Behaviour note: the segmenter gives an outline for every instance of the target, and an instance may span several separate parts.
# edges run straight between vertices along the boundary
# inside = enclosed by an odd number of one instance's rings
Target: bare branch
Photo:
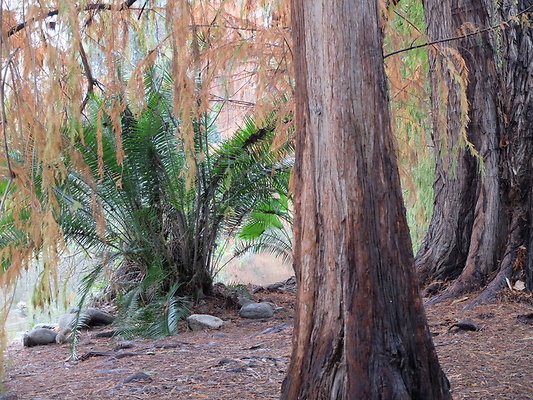
[[[1,118],[2,134],[4,142],[4,150],[8,169],[10,181],[15,178],[15,174],[12,168],[11,161],[9,153],[9,149],[7,135],[7,116],[5,102],[5,78],[7,74],[7,70],[19,48],[16,48],[9,56],[6,62],[5,72],[0,70],[0,112]]]
[[[80,112],[84,112],[83,111],[89,99],[91,93],[93,93],[95,84],[96,82],[92,74],[86,53],[83,46],[82,42],[80,40],[79,46],[79,50],[84,70],[85,75],[88,82],[88,87],[86,95],[82,103],[80,108]]]
[[[434,45],[437,44],[468,38],[468,37],[495,30],[499,28],[505,29],[519,17],[523,15],[533,14],[530,10],[533,9],[533,5],[526,9],[515,16],[508,19],[508,20],[492,26],[458,36],[447,38],[445,38],[412,46],[394,51],[390,53],[384,55],[384,59],[385,58],[401,53],[416,49]]]
[[[58,9],[54,9],[35,17],[21,23],[13,27],[8,30],[7,35],[9,37],[24,29],[31,23],[37,21],[41,21],[47,18],[58,15],[59,11]],[[80,11],[103,10],[114,10],[121,11],[130,8],[137,0],[127,0],[119,6],[115,6],[108,4],[88,4]]]

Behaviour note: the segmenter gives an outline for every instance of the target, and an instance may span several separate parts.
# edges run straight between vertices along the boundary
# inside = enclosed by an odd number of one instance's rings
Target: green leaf
[[[238,235],[238,238],[247,240],[256,239],[260,237],[266,229],[265,224],[262,222],[255,222],[245,225],[241,230]]]

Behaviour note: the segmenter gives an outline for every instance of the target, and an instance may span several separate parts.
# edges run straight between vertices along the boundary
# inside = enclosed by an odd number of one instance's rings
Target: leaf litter
[[[66,400],[113,399],[259,399],[278,399],[290,357],[295,295],[291,292],[263,292],[255,294],[256,300],[269,301],[285,308],[272,319],[245,321],[238,317],[237,310],[223,310],[216,304],[212,305],[213,313],[230,323],[215,331],[193,332],[185,330],[175,336],[157,340],[135,340],[135,357],[117,357],[113,354],[123,350],[116,339],[95,337],[88,332],[82,333],[79,342],[78,354],[101,354],[103,357],[88,357],[85,361],[65,362],[69,351],[68,344],[24,348],[19,342],[9,346],[7,352],[8,366],[5,379],[7,393],[16,395],[18,400],[43,400],[62,399]],[[514,301],[501,301],[495,304],[478,306],[471,310],[463,310],[463,304],[454,300],[426,307],[426,313],[440,362],[451,384],[453,400],[533,400],[533,326],[521,322],[517,316],[527,314],[530,306]],[[462,321],[484,327],[480,330],[449,329]]]

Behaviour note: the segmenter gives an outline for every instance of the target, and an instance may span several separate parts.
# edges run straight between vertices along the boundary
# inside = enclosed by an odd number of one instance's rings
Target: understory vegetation
[[[115,129],[111,117],[104,112],[103,101],[94,95],[88,103],[87,123],[65,127],[64,136],[73,148],[65,158],[67,173],[62,184],[54,186],[53,193],[58,203],[56,219],[68,246],[83,250],[99,260],[95,267],[85,273],[79,295],[79,303],[84,303],[95,283],[104,280],[109,283],[101,294],[120,307],[119,325],[130,335],[144,335],[155,336],[174,333],[179,319],[186,316],[188,303],[210,293],[214,276],[228,259],[252,251],[257,252],[263,250],[290,257],[290,218],[288,189],[292,152],[290,143],[272,150],[276,118],[274,114],[258,125],[251,117],[228,139],[220,139],[213,115],[205,114],[194,120],[194,157],[188,157],[179,138],[180,117],[173,114],[171,100],[171,79],[168,73],[154,68],[145,78],[146,94],[146,108],[137,116],[127,106],[120,116],[123,162],[118,162]],[[4,246],[15,240],[31,240],[16,228],[15,216],[3,217],[0,242]],[[42,171],[36,166],[34,176],[37,189],[42,181]],[[81,160],[86,167],[80,171],[74,167]]]

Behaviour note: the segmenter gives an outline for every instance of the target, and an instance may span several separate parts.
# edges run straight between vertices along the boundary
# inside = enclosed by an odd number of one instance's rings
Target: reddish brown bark
[[[294,264],[299,285],[292,358],[282,390],[282,399],[450,399],[447,380],[439,366],[427,326],[414,272],[411,246],[402,199],[392,137],[376,0],[340,0],[332,3],[326,0],[294,0],[292,14],[296,76],[296,119],[298,127],[295,174],[296,185],[294,234],[295,238]]]
[[[461,125],[460,108],[456,105],[462,89],[455,82],[451,73],[438,74],[438,67],[450,61],[452,53],[440,45],[430,51],[430,69],[432,80],[432,98],[437,169],[434,212],[427,236],[417,255],[416,265],[422,280],[427,283],[430,279],[455,280],[444,292],[430,301],[435,302],[486,286],[491,276],[495,276],[482,294],[472,305],[482,301],[490,301],[505,283],[505,278],[531,281],[531,272],[527,265],[527,254],[531,254],[531,211],[533,112],[533,77],[530,70],[533,65],[533,29],[511,21],[506,29],[483,33],[446,45],[457,51],[463,59],[468,70],[468,87],[466,93],[469,102],[467,137],[479,154],[479,158],[469,155],[467,149],[459,150],[458,168],[454,171],[450,167],[450,157],[441,157],[443,138],[459,136],[457,127]],[[508,0],[496,3],[490,0],[425,0],[425,9],[430,41],[456,35],[459,28],[467,26],[479,29],[509,20],[533,5],[532,1],[516,2]],[[443,81],[450,93],[447,98],[440,95]],[[447,112],[443,119],[438,116],[444,106]]]

